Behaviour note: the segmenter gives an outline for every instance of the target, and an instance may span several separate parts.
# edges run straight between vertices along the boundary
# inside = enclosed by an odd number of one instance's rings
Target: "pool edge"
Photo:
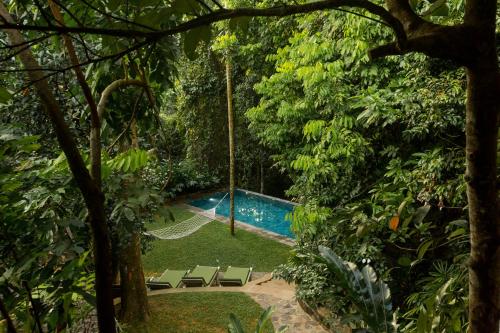
[[[287,200],[271,196],[248,190],[240,188],[235,188],[235,189],[243,192],[248,193],[266,198],[270,200],[276,201],[293,205],[293,206],[297,206],[301,204],[297,203]]]
[[[274,232],[261,228],[255,226],[239,220],[234,221],[244,228],[242,229],[262,236],[266,238],[274,240],[286,245],[291,246],[296,245],[296,240]],[[213,218],[213,216],[206,213],[206,210],[188,204],[184,202],[179,205],[194,213]],[[217,213],[214,219],[225,224],[229,225],[229,218]]]

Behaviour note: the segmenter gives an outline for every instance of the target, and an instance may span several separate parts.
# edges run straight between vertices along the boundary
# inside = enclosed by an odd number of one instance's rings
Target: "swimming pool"
[[[246,223],[281,235],[290,238],[296,238],[290,229],[290,222],[286,219],[286,215],[293,211],[294,205],[286,201],[265,196],[251,192],[238,189],[235,192],[235,219]],[[217,192],[189,202],[190,205],[206,210],[213,208],[217,205],[224,196],[226,196],[223,201],[216,207],[216,214],[222,215],[229,218],[229,195],[225,192]]]

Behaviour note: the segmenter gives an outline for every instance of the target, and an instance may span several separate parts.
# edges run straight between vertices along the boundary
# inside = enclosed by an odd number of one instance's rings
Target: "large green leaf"
[[[237,317],[232,313],[231,312],[229,316],[230,318],[230,322],[228,326],[228,332],[231,333],[245,333],[245,332],[241,323]]]
[[[430,205],[427,205],[420,207],[416,210],[412,216],[411,221],[414,224],[418,224],[422,223],[422,222],[429,212],[431,207]]]
[[[447,0],[436,0],[428,9],[428,10],[423,13],[422,16],[426,17],[433,16],[447,16],[449,13],[449,7],[447,3]]]
[[[174,0],[171,5],[173,10],[178,14],[193,14],[197,13],[201,10],[201,6],[200,3],[195,0]]]
[[[229,29],[232,31],[241,30],[245,34],[248,30],[249,25],[251,18],[252,17],[236,17],[238,18],[233,18],[229,20]]]
[[[0,86],[0,104],[4,104],[8,102],[11,99],[12,95],[5,87]]]
[[[344,261],[339,257],[330,249],[321,245],[318,248],[330,271],[336,276],[338,284],[344,289],[349,299],[356,307],[362,317],[364,322],[376,333],[385,333],[396,332],[397,326],[394,313],[393,313],[389,287],[383,281],[378,280],[375,271],[367,264],[360,272],[355,264]]]
[[[122,2],[121,0],[108,0],[107,3],[107,7],[110,11],[114,11],[118,9],[118,8]]]
[[[211,31],[209,26],[201,26],[201,27],[190,30],[184,35],[184,51],[186,55],[190,60],[194,60],[197,56],[196,50],[201,41],[209,42],[211,35]]]

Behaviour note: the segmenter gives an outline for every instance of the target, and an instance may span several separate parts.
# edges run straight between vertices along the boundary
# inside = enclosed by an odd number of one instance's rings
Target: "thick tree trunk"
[[[466,146],[466,156],[467,166],[466,175],[471,243],[471,250],[469,266],[469,310],[470,332],[475,333],[498,333],[500,316],[500,223],[496,168],[498,129],[498,121],[500,106],[500,77],[495,35],[496,8],[497,4],[495,0],[468,0],[466,4],[464,21],[466,26],[471,27],[475,33],[473,38],[475,55],[474,60],[467,64]]]
[[[235,235],[234,216],[234,200],[235,178],[235,158],[234,135],[234,121],[233,106],[232,85],[231,64],[229,59],[227,59],[226,64],[227,95],[228,113],[229,144],[230,166],[230,184],[229,188],[230,194],[230,225],[231,235]]]
[[[0,312],[2,315],[2,316],[6,322],[7,326],[7,333],[17,333],[17,331],[11,318],[8,311],[3,302],[2,297],[0,297]]]
[[[469,316],[471,332],[478,333],[499,333],[500,307],[500,220],[498,214],[498,201],[496,183],[496,169],[497,137],[498,129],[497,120],[500,103],[500,85],[498,68],[494,62],[491,66],[485,66],[481,68],[471,68],[467,70],[467,84],[466,147],[467,169],[466,174],[471,240],[471,251],[469,271]]]
[[[96,287],[96,297],[99,333],[112,333],[116,332],[112,294],[112,282],[110,241],[104,207],[104,195],[92,180],[68,126],[58,103],[49,87],[48,81],[44,77],[44,73],[29,49],[23,49],[18,55],[28,74],[29,79],[34,85],[54,128],[58,142],[68,161],[68,165],[83,196],[86,204],[93,237],[93,253],[95,265]],[[24,45],[25,40],[17,30],[6,30],[12,45]],[[12,19],[4,5],[0,1],[0,15],[6,22],[13,23]]]
[[[125,323],[136,332],[147,332],[147,323],[149,319],[149,309],[145,282],[141,258],[141,249],[140,236],[138,232],[134,231],[131,236],[129,244],[120,250],[120,269],[121,291],[120,320]]]
[[[121,288],[121,296],[120,319],[131,328],[138,332],[147,332],[147,323],[149,319],[149,307],[147,297],[147,293],[143,271],[141,256],[141,246],[140,235],[138,231],[134,230],[131,235],[129,243],[124,247],[120,249],[120,262],[119,260]],[[131,145],[133,149],[139,149],[136,117],[132,118],[130,127],[131,133]]]

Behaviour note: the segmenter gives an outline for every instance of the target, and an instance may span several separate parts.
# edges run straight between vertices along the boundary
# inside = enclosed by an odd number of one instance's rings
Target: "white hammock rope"
[[[166,240],[173,239],[177,239],[188,236],[196,231],[206,224],[213,220],[212,218],[197,214],[196,215],[184,221],[177,224],[156,230],[148,231],[148,234],[160,239]]]
[[[226,194],[219,202],[216,206],[208,210],[205,210],[204,215],[197,214],[190,218],[174,225],[169,226],[164,228],[148,231],[147,234],[163,240],[169,240],[182,238],[187,236],[195,232],[208,223],[215,219],[216,215],[215,210],[225,198],[228,195]]]

